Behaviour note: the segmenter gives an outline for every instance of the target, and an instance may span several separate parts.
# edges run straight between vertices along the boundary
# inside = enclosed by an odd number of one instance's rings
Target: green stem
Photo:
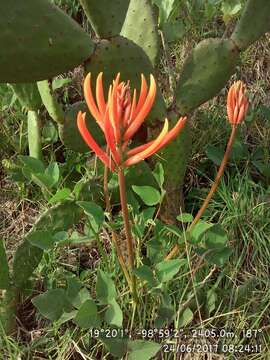
[[[28,135],[29,155],[32,157],[42,160],[42,146],[41,141],[40,120],[37,112],[35,111],[29,110],[28,113]]]
[[[116,249],[116,251],[119,263],[125,276],[127,281],[131,288],[132,288],[131,284],[131,280],[126,266],[119,242],[118,236],[117,235],[113,229],[111,230],[112,236],[112,240]],[[109,193],[108,186],[108,180],[109,168],[105,165],[104,172],[104,194],[106,207],[106,211],[109,213],[110,219],[111,221],[111,206]],[[108,146],[107,148],[107,154],[109,153]]]
[[[137,302],[136,279],[133,271],[134,269],[134,247],[133,240],[131,232],[129,217],[128,210],[126,194],[126,186],[124,172],[122,167],[119,167],[118,172],[118,176],[120,195],[121,205],[124,224],[126,236],[128,253],[128,257],[129,269],[131,273],[131,278],[132,292],[135,303],[137,303]]]
[[[235,138],[237,129],[237,125],[232,125],[232,129],[231,133],[226,149],[224,156],[217,174],[215,179],[210,190],[201,207],[191,224],[187,230],[189,233],[192,229],[198,222],[205,211],[217,188],[220,182],[222,176],[226,167],[232,148]],[[165,260],[169,260],[172,258],[177,255],[180,249],[178,245],[175,245],[175,246],[170,253],[166,256]]]

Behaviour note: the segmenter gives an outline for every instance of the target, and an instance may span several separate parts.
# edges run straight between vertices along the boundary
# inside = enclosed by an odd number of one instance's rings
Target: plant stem
[[[29,155],[37,159],[42,160],[42,150],[41,139],[40,126],[40,122],[38,114],[36,111],[29,110],[28,113],[27,123],[28,129],[28,137]]]
[[[232,148],[235,138],[237,129],[237,125],[232,125],[232,129],[230,137],[228,141],[225,153],[219,169],[213,184],[210,190],[201,207],[191,224],[188,228],[187,230],[189,233],[192,229],[198,222],[205,211],[217,188],[220,182],[222,176],[226,167]],[[175,246],[170,253],[166,256],[165,260],[169,260],[178,254],[178,253],[180,249],[179,245],[175,245]]]
[[[119,166],[118,172],[118,176],[120,195],[121,205],[124,224],[126,236],[128,253],[128,257],[129,269],[131,273],[132,292],[135,303],[137,302],[136,281],[136,279],[133,272],[134,266],[134,248],[130,225],[128,210],[126,194],[126,186],[123,168]]]
[[[132,290],[130,275],[129,277],[129,274],[122,253],[117,234],[115,233],[113,229],[111,230],[112,236],[112,240],[114,244],[118,258],[119,263],[121,267],[125,277],[128,283]],[[106,210],[109,214],[110,219],[111,221],[111,206],[109,194],[108,185],[108,180],[109,168],[105,165],[104,172],[104,184],[103,182],[104,188],[104,194],[105,200]],[[109,151],[107,146],[107,148],[107,154]]]

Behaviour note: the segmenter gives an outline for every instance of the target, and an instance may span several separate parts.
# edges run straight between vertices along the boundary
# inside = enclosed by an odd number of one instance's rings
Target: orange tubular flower
[[[176,137],[183,128],[187,121],[187,117],[180,117],[176,125],[169,131],[168,119],[165,119],[163,128],[159,136],[154,140],[131,150],[126,150],[127,145],[143,123],[153,106],[156,94],[156,83],[154,77],[150,74],[150,83],[149,90],[144,75],[141,75],[141,87],[139,96],[137,101],[137,92],[135,88],[132,97],[130,89],[129,82],[120,82],[120,74],[118,74],[109,89],[107,103],[105,100],[102,79],[103,73],[99,74],[96,81],[96,101],[94,98],[91,86],[91,73],[86,76],[84,83],[84,94],[89,110],[104,133],[105,137],[111,156],[108,155],[95,141],[87,129],[85,119],[86,113],[78,112],[77,121],[78,128],[84,140],[107,167],[114,171],[116,166],[123,167],[135,164],[147,158],[159,150]]]
[[[246,96],[246,88],[245,84],[241,81],[237,81],[230,87],[227,98],[227,111],[229,122],[233,125],[238,125],[244,118],[247,112],[248,108],[248,100]]]

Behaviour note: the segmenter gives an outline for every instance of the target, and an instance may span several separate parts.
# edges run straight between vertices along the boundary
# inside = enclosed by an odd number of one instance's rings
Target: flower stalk
[[[198,222],[201,218],[208,206],[213,196],[217,189],[221,179],[223,175],[230,156],[235,138],[237,131],[238,126],[242,121],[247,113],[248,107],[248,101],[245,95],[246,87],[241,81],[237,81],[239,82],[234,83],[229,90],[227,100],[227,110],[228,120],[232,126],[231,133],[227,145],[226,150],[217,174],[209,192],[202,205],[192,222],[187,229],[187,232],[191,232],[193,228]],[[179,253],[180,249],[179,245],[175,245],[171,252],[166,256],[165,260],[169,260],[176,256]]]

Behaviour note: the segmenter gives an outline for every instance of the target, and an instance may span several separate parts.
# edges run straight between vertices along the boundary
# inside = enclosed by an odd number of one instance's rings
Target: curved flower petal
[[[176,124],[166,135],[160,144],[156,152],[165,146],[177,136],[181,131],[184,127],[188,119],[186,118],[188,117],[180,117],[180,118]],[[127,155],[130,156],[136,155],[138,153],[144,150],[151,145],[154,141],[153,140],[145,144],[141,145],[128,151]]]
[[[106,103],[104,98],[103,81],[103,74],[104,73],[100,72],[97,78],[96,85],[96,98],[99,111],[103,119],[106,111]]]
[[[102,116],[98,109],[95,101],[93,97],[91,86],[91,73],[89,73],[86,77],[84,83],[84,96],[89,109],[91,113],[103,131]]]
[[[80,133],[87,145],[91,148],[104,164],[108,167],[113,171],[114,171],[114,163],[112,163],[107,155],[95,141],[89,132],[86,126],[86,121],[85,116],[86,118],[86,113],[83,113],[80,111],[77,116],[77,125]]]
[[[114,132],[117,144],[120,140],[120,129],[118,108],[117,99],[117,95],[119,84],[120,77],[120,73],[118,73],[116,78],[113,82],[112,90],[110,91],[109,92],[108,100],[109,110],[109,115],[112,127],[113,127]]]
[[[150,86],[148,94],[144,103],[141,107],[135,119],[131,120],[131,123],[124,135],[124,141],[130,140],[140,127],[149,113],[153,105],[155,99],[156,93],[156,83],[154,78],[153,75],[150,75]]]
[[[135,164],[141,161],[155,153],[164,139],[166,135],[168,132],[168,119],[165,119],[165,123],[163,128],[160,134],[159,135],[146,149],[135,155],[126,160],[125,165],[128,166]]]
[[[144,103],[146,98],[148,89],[146,80],[143,74],[141,74],[141,87],[140,94],[137,106],[135,112],[134,111],[134,116],[136,116]]]
[[[180,118],[176,124],[167,134],[164,138],[157,151],[168,144],[170,142],[176,138],[177,136],[185,126],[188,119],[186,116],[184,117],[180,117]]]

